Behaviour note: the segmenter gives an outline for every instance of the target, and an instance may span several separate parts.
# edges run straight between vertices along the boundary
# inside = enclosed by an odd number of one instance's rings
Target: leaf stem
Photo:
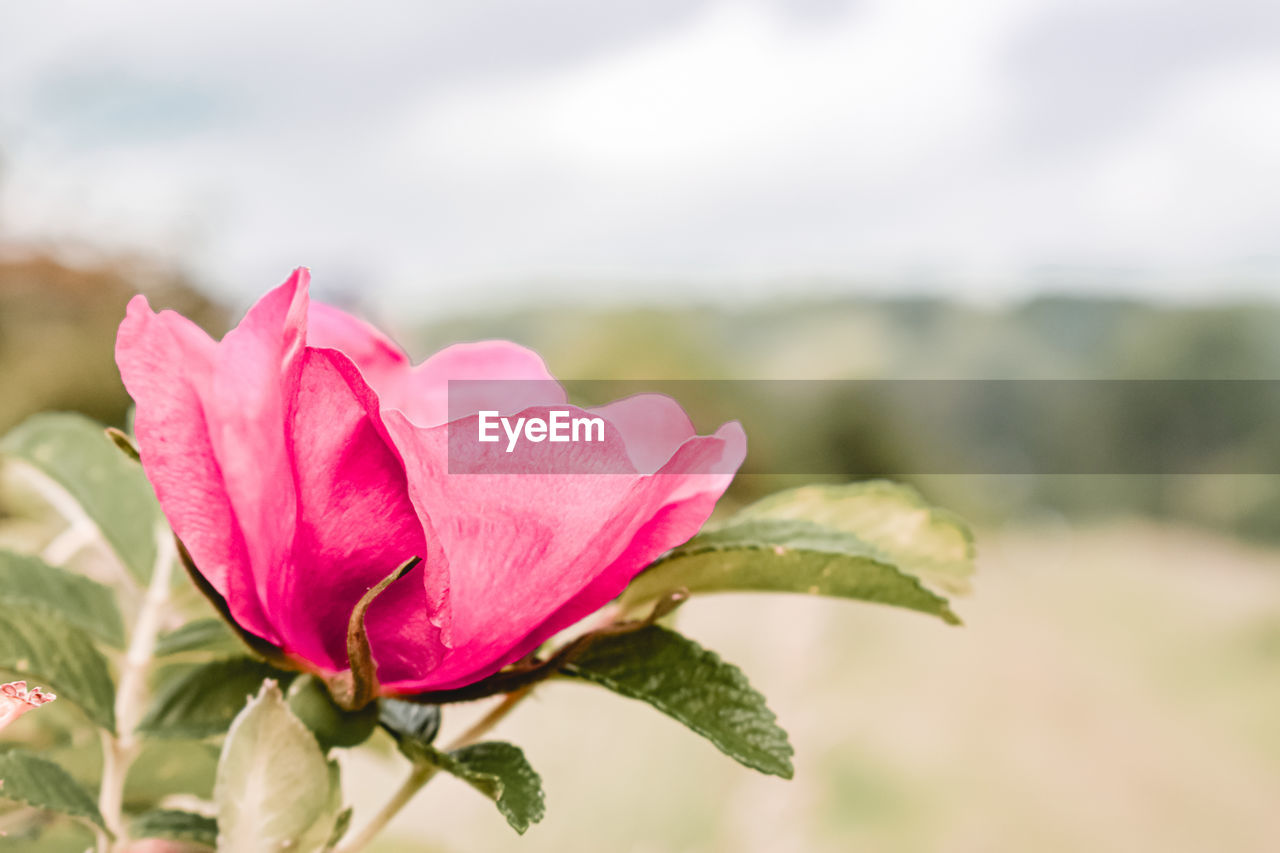
[[[98,806],[107,827],[116,838],[116,845],[123,845],[126,840],[123,816],[123,792],[128,771],[140,748],[135,735],[135,730],[144,710],[147,691],[147,680],[163,615],[168,603],[173,569],[176,553],[172,538],[166,531],[158,531],[156,558],[144,599],[136,617],[127,650],[121,664],[115,704],[116,733],[103,732],[103,767]],[[99,852],[104,853],[112,848],[99,838]]]
[[[405,780],[378,812],[351,841],[339,849],[337,853],[355,853],[362,850],[380,834],[397,814],[408,804],[417,793],[440,769],[434,765],[423,763],[415,763]],[[512,711],[531,691],[532,687],[524,687],[508,694],[483,717],[447,745],[444,751],[452,751],[477,742]]]

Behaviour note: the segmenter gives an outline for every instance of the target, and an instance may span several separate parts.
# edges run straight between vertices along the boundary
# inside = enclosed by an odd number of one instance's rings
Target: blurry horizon
[[[380,3],[333,7],[233,2],[195,9],[131,2],[109,6],[57,1],[23,8],[0,31],[0,243],[78,253],[135,254],[175,265],[222,302],[241,308],[301,264],[314,268],[319,295],[422,319],[547,302],[756,304],[796,295],[815,299],[919,294],[993,305],[1049,292],[1179,302],[1270,297],[1280,276],[1280,140],[1280,7],[1256,0],[1212,4],[987,0],[975,8],[928,0],[678,2],[628,1],[604,6]]]

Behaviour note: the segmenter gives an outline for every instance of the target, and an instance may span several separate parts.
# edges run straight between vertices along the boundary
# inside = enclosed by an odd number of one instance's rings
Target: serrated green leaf
[[[283,849],[296,853],[311,853],[323,849],[334,830],[338,813],[336,765],[327,761],[313,736],[289,709],[277,684],[268,681],[233,722],[220,758],[214,796],[218,812],[218,849],[243,853],[275,853]]]
[[[158,809],[141,814],[131,822],[131,835],[135,838],[155,838],[178,841],[192,842],[212,847],[217,843],[217,823],[215,819],[194,813],[176,810]]]
[[[780,729],[763,696],[751,687],[741,670],[678,633],[654,624],[633,632],[596,639],[564,669],[565,673],[600,685],[628,697],[647,702],[709,740],[723,752],[746,766],[773,775],[791,779],[793,751],[785,731]]]
[[[950,624],[960,623],[945,598],[929,589],[921,579],[953,592],[965,589],[973,569],[972,541],[966,527],[943,512],[927,506],[914,490],[888,483],[876,482],[833,486],[808,486],[779,493],[744,509],[722,526],[707,530],[661,558],[635,580],[623,595],[624,604],[635,606],[681,586],[691,592],[740,591],[794,592],[856,599],[902,607],[937,616]]]
[[[224,733],[267,678],[286,682],[294,676],[252,658],[241,657],[213,661],[193,666],[161,687],[138,728],[138,732],[157,738],[196,739]]]
[[[114,729],[114,685],[109,674],[107,661],[83,632],[58,618],[0,602],[0,669],[17,673],[42,686],[46,686],[56,695],[79,706],[93,722],[109,730]]]
[[[385,699],[380,702],[379,715],[379,723],[387,729],[399,741],[407,738],[424,745],[432,743],[437,735],[441,721],[441,711],[438,705],[422,704],[396,699]]]
[[[442,752],[429,747],[424,748],[424,754],[433,765],[465,781],[493,801],[513,829],[522,834],[533,824],[539,822],[545,814],[544,796],[539,775],[533,769],[519,748],[507,742],[492,741],[479,743],[448,752]]]
[[[154,654],[159,657],[188,652],[209,652],[217,654],[242,655],[246,649],[233,630],[220,618],[206,618],[194,620],[160,636],[157,641]]]
[[[879,558],[947,593],[964,594],[970,590],[970,580],[974,570],[974,548],[972,535],[965,523],[952,513],[929,504],[918,491],[908,486],[887,481],[877,480],[845,484],[815,484],[778,492],[744,508],[734,518],[735,522],[765,519],[805,521],[853,535],[873,548]]]
[[[703,533],[657,562],[628,588],[623,602],[643,602],[670,589],[683,587],[693,593],[724,591],[796,592],[854,599],[902,607],[937,616],[952,625],[959,622],[946,599],[926,588],[918,579],[881,560],[874,549],[850,535],[804,522],[763,519],[746,521]]]
[[[104,539],[131,573],[144,583],[149,577],[157,556],[157,530],[165,530],[163,517],[151,487],[140,466],[122,454],[105,433],[101,425],[83,416],[67,413],[51,413],[33,416],[16,427],[0,440],[0,453],[34,470],[36,476],[70,499],[101,532]],[[70,507],[57,506],[61,513],[70,515]]]
[[[18,750],[0,753],[0,797],[77,818],[105,829],[105,825],[92,795],[59,765],[40,757]]]
[[[49,565],[36,557],[0,549],[0,602],[20,608],[30,608],[59,617],[117,649],[124,644],[124,628],[113,592],[108,588],[89,579]]]

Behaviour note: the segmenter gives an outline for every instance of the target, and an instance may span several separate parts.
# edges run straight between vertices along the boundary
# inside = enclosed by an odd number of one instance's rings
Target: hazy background
[[[221,333],[253,299],[301,264],[312,267],[316,292],[390,328],[417,359],[452,341],[504,336],[538,348],[557,375],[574,378],[1280,378],[1280,6],[1272,2],[943,2],[937,0],[543,3],[4,3],[0,6],[0,430],[41,409],[78,409],[119,424],[128,406],[110,357],[115,325],[137,290]],[[776,708],[798,746],[797,780],[783,783],[744,771],[649,709],[581,688],[551,686],[502,732],[524,747],[548,788],[549,818],[517,841],[486,802],[444,779],[396,823],[383,851],[555,850],[704,851],[1275,850],[1280,824],[1280,477],[913,477],[927,495],[970,516],[978,530],[979,574],[974,597],[957,603],[962,630],[863,604],[742,596],[692,602],[682,629],[743,667]],[[875,465],[895,436],[852,430],[841,412],[817,407],[752,438],[748,470],[770,470],[770,454],[795,436],[829,449],[833,467]],[[400,777],[389,756],[350,762],[353,796],[366,813]],[[749,474],[726,497],[730,506],[790,482]],[[1137,406],[1114,438],[1139,443],[1152,413]],[[985,428],[982,419],[953,425],[961,437]]]

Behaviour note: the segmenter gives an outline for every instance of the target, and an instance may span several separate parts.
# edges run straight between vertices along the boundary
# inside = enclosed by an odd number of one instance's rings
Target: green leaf
[[[216,819],[193,813],[175,810],[161,809],[143,813],[131,822],[131,835],[135,838],[157,838],[176,841],[192,842],[212,847],[217,843],[217,824]]]
[[[67,520],[75,523],[80,515],[96,526],[124,566],[143,583],[149,578],[157,557],[157,530],[167,530],[155,496],[140,466],[122,454],[98,423],[82,416],[68,413],[34,415],[9,432],[0,442],[0,452],[34,472],[32,483]]]
[[[533,824],[539,822],[545,814],[544,796],[539,775],[535,772],[519,748],[509,743],[493,741],[476,744],[445,753],[426,746],[421,756],[430,763],[465,781],[494,802],[513,829],[522,834]]]
[[[138,728],[139,732],[153,737],[177,739],[197,739],[224,733],[252,696],[258,692],[267,678],[286,682],[294,676],[253,658],[239,657],[214,661],[194,666],[161,687]]]
[[[108,671],[107,661],[83,632],[60,619],[0,602],[0,668],[17,673],[49,689],[58,696],[79,706],[93,722],[109,730],[114,729],[114,686]]]
[[[780,492],[744,509],[722,526],[705,531],[658,560],[632,583],[623,596],[624,605],[636,606],[680,586],[692,592],[733,591],[795,592],[857,599],[907,608],[939,617],[950,624],[960,623],[945,598],[929,589],[922,580],[954,594],[966,591],[973,568],[972,538],[966,527],[947,513],[928,506],[914,490],[884,481],[838,485],[816,485]]]
[[[206,618],[191,621],[159,637],[156,644],[154,654],[159,657],[188,652],[209,652],[217,654],[242,655],[246,649],[233,630],[220,618]]]
[[[61,767],[50,761],[22,751],[13,750],[0,754],[0,797],[73,817],[105,829],[105,825],[92,795]]]
[[[974,548],[972,534],[965,523],[952,513],[931,505],[912,487],[887,481],[875,480],[845,484],[813,484],[773,494],[745,508],[736,515],[735,520],[771,519],[810,521],[818,525],[854,535],[871,546],[886,560],[943,591],[953,594],[964,594],[970,591],[970,580],[974,570]]]
[[[214,797],[218,812],[218,849],[249,853],[274,853],[281,850],[303,853],[322,850],[333,832],[338,819],[340,795],[335,764],[328,763],[314,737],[290,711],[277,684],[268,681],[238,716],[230,728],[220,759]]]
[[[117,649],[124,645],[124,628],[114,594],[110,589],[87,578],[54,567],[33,556],[0,550],[0,602],[20,608],[28,607],[59,617]]]
[[[771,775],[792,778],[792,747],[762,695],[751,687],[742,671],[680,634],[655,624],[629,633],[599,637],[564,669],[566,674],[598,684],[625,696],[647,702],[709,740],[723,752],[746,766]]]

